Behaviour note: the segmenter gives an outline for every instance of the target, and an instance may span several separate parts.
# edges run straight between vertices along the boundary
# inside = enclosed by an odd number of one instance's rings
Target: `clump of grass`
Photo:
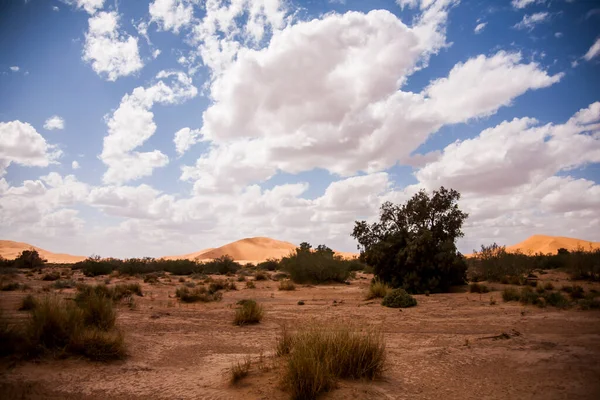
[[[209,288],[208,290],[212,293],[216,292],[219,290],[224,290],[228,287],[228,283],[226,281],[222,280],[215,280],[209,284]]]
[[[255,281],[246,281],[246,288],[251,289],[255,289],[256,287],[255,283],[253,282]]]
[[[294,336],[288,329],[286,325],[283,325],[280,336],[277,338],[276,345],[276,352],[277,356],[283,356],[288,355],[291,351],[293,344]]]
[[[366,297],[367,300],[377,298],[383,298],[390,292],[391,288],[385,283],[379,280],[373,280],[370,285],[369,290]]]
[[[600,302],[599,300],[594,298],[588,297],[589,298],[582,299],[578,301],[579,307],[580,305],[581,310],[595,310],[600,309]]]
[[[241,362],[239,361],[231,366],[231,376],[230,380],[233,385],[237,383],[248,375],[251,365],[251,361],[248,356],[244,361]]]
[[[565,308],[569,307],[570,303],[566,297],[564,296],[559,292],[551,292],[544,296],[544,298],[546,303],[552,306],[560,308]]]
[[[284,385],[290,393],[293,399],[314,399],[321,393],[334,389],[337,379],[374,379],[382,374],[385,362],[385,343],[381,334],[373,331],[352,331],[346,327],[329,329],[318,327],[298,332],[289,339],[289,350],[280,354],[289,354],[286,362],[285,371],[282,379]]]
[[[113,300],[117,301],[122,299],[132,297],[130,296],[135,295],[143,297],[143,292],[140,283],[130,283],[128,284],[117,284],[113,289],[112,296]]]
[[[280,290],[289,291],[295,290],[296,288],[295,284],[290,280],[283,280],[281,281],[280,281],[278,289]]]
[[[56,271],[49,273],[45,274],[42,278],[43,281],[55,281],[59,279],[60,279],[60,273],[57,271]]]
[[[518,291],[514,288],[510,287],[504,289],[502,295],[503,300],[506,302],[514,301],[518,301],[520,299],[520,295]]]
[[[178,281],[180,282],[178,283],[182,283],[186,282],[186,279],[184,277],[180,277]]]
[[[547,290],[552,290],[554,289],[554,285],[550,282],[546,282],[544,285],[544,289]]]
[[[108,331],[97,329],[86,329],[77,337],[71,345],[71,350],[75,353],[83,355],[93,361],[107,361],[124,359],[127,355],[124,336],[121,332],[116,330]]]
[[[246,277],[244,275],[240,275],[237,277],[237,281],[240,282],[244,282],[246,281]]]
[[[305,305],[305,302],[302,300],[300,300],[296,303],[299,305]]]
[[[17,290],[21,288],[21,284],[20,284],[16,282],[12,282],[10,283],[4,284],[0,286],[0,291],[13,291]]]
[[[159,283],[159,275],[157,274],[152,273],[150,274],[146,274],[143,279],[144,283],[155,284]]]
[[[381,305],[392,308],[406,308],[416,306],[417,302],[415,298],[409,294],[403,289],[394,289],[387,293],[383,299]]]
[[[253,300],[246,300],[240,307],[236,309],[234,319],[234,324],[240,326],[259,323],[262,319],[264,315],[263,307]]]
[[[112,298],[103,294],[92,292],[91,294],[78,302],[78,304],[83,314],[84,323],[88,326],[92,326],[101,330],[108,331],[114,327],[116,319],[116,310],[114,306]]]
[[[267,280],[269,279],[269,275],[265,272],[261,271],[257,271],[254,276],[256,281],[262,281]]]
[[[487,293],[489,292],[489,288],[485,285],[477,283],[471,283],[469,287],[469,288],[470,293]]]
[[[36,306],[37,302],[34,296],[30,294],[28,294],[22,299],[21,304],[19,308],[19,311],[29,311],[33,310]]]
[[[52,285],[54,288],[59,289],[73,288],[77,285],[75,281],[73,280],[64,280],[60,279],[55,281]]]
[[[176,296],[183,302],[189,303],[200,302],[207,302],[218,301],[222,299],[222,292],[218,291],[213,292],[205,287],[201,286],[191,289],[186,286],[182,286],[176,290]]]

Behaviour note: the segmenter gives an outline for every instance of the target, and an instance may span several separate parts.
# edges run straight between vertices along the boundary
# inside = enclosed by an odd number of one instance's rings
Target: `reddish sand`
[[[6,259],[14,259],[20,255],[23,250],[28,250],[32,249],[37,250],[40,256],[51,263],[74,263],[85,259],[87,257],[81,256],[77,256],[66,254],[53,253],[35,246],[25,243],[6,240],[0,240],[0,256]]]
[[[570,251],[580,248],[587,250],[600,248],[600,242],[592,242],[573,238],[541,235],[534,235],[520,243],[507,247],[506,250],[510,252],[518,251],[518,250],[526,254],[533,254],[537,253],[550,254],[556,254],[559,248],[564,248]]]
[[[348,284],[308,286],[298,285],[296,291],[279,291],[277,281],[257,281],[255,290],[237,281],[238,290],[225,292],[221,302],[182,304],[173,296],[180,277],[161,278],[158,284],[141,283],[145,297],[136,297],[137,308],[132,310],[120,304],[117,324],[125,334],[129,357],[122,362],[96,363],[74,358],[13,363],[0,359],[0,399],[124,400],[129,399],[290,399],[279,385],[284,366],[282,359],[274,356],[274,346],[282,324],[287,324],[292,330],[318,324],[344,325],[360,329],[370,326],[381,329],[386,341],[387,367],[381,380],[372,381],[340,381],[338,388],[319,398],[325,400],[357,399],[448,399],[452,400],[561,399],[596,400],[600,395],[600,311],[560,310],[553,307],[542,308],[502,302],[500,291],[505,285],[492,284],[492,292],[487,294],[453,293],[415,296],[419,303],[416,307],[402,310],[382,307],[377,300],[364,300],[371,275],[360,274]],[[232,324],[236,300],[254,298],[265,307],[265,317],[260,324],[241,327]],[[16,311],[27,291],[0,292],[0,308],[11,321],[27,318],[27,313]],[[251,356],[250,374],[234,387],[228,382],[231,365]],[[43,272],[30,277],[21,274],[10,279],[29,284],[36,295],[44,295],[42,288],[51,284],[42,280]],[[557,287],[569,283],[566,275],[552,271],[539,277]],[[106,277],[86,278],[77,271],[72,279],[95,283],[105,282]],[[600,283],[577,282],[588,292],[593,287],[600,290]],[[75,289],[49,290],[72,298]],[[134,282],[137,278],[119,277],[110,283]],[[503,332],[508,334],[505,339],[498,338]]]

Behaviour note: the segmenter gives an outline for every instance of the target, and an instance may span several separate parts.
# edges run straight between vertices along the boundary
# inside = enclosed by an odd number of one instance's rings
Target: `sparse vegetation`
[[[176,291],[176,297],[180,299],[181,301],[186,303],[201,302],[207,302],[218,301],[222,299],[222,292],[216,290],[208,289],[204,286],[199,286],[191,289],[186,286],[181,286]]]
[[[21,284],[20,284],[17,282],[8,282],[10,283],[2,284],[0,286],[0,291],[13,291],[18,290],[21,288]]]
[[[256,281],[264,281],[269,279],[269,275],[267,273],[260,271],[255,273],[254,277]]]
[[[257,268],[262,270],[273,271],[280,269],[280,264],[278,260],[274,259],[268,259],[265,261],[261,262],[257,264]]]
[[[60,279],[60,274],[58,271],[54,271],[44,275],[42,278],[43,281],[56,281]]]
[[[255,281],[246,281],[246,288],[251,289],[255,289],[256,287],[255,283],[253,282]]]
[[[36,307],[37,301],[33,295],[29,294],[22,299],[21,304],[19,308],[19,311],[30,311],[34,309]]]
[[[241,362],[239,361],[232,366],[230,372],[231,370],[231,376],[230,380],[233,385],[237,383],[248,375],[251,365],[251,360],[247,357]]]
[[[487,293],[490,291],[488,287],[485,285],[477,283],[471,283],[469,287],[469,292],[472,293]]]
[[[241,326],[249,324],[254,324],[259,323],[262,319],[264,315],[263,307],[253,300],[246,300],[241,306],[236,309],[234,319],[234,324]]]
[[[518,301],[520,298],[519,292],[514,288],[510,287],[504,289],[502,295],[502,297],[505,302],[514,301]]]
[[[360,260],[373,267],[376,277],[396,288],[401,287],[412,293],[423,293],[427,290],[431,292],[446,292],[453,285],[461,285],[465,283],[467,266],[464,258],[457,250],[455,242],[458,238],[463,236],[462,225],[468,215],[460,210],[457,203],[461,196],[456,190],[441,188],[430,196],[424,191],[420,191],[403,205],[395,205],[388,201],[381,206],[379,222],[369,224],[365,221],[356,222],[352,235],[359,243],[362,250]]]
[[[299,331],[293,335],[284,332],[277,342],[277,354],[287,356],[284,375],[282,379],[284,385],[290,393],[292,399],[314,399],[321,393],[334,389],[337,379],[375,379],[382,374],[385,362],[385,343],[381,334],[370,330],[364,331],[353,331],[344,327],[337,327],[328,329],[321,327]]]
[[[503,300],[506,302],[515,301],[519,301],[523,304],[527,305],[528,304],[535,305],[539,307],[544,307],[547,305],[553,306],[559,308],[566,308],[570,306],[569,300],[559,292],[543,290],[542,294],[528,286],[522,287],[520,292],[514,288],[506,288],[503,292]]]
[[[320,244],[314,251],[309,243],[303,242],[294,252],[280,261],[281,269],[288,273],[291,279],[296,283],[303,284],[308,283],[313,284],[317,284],[329,282],[338,282],[343,283],[348,279],[350,272],[348,261],[334,255],[334,252],[326,246]]]
[[[57,289],[60,289],[73,288],[77,286],[76,282],[72,280],[64,280],[60,279],[55,281],[54,282],[52,286]]]
[[[375,278],[371,283],[366,298],[368,300],[376,298],[384,298],[388,294],[391,289],[387,284]]]
[[[403,289],[395,289],[388,292],[383,299],[381,304],[386,307],[395,308],[406,308],[416,306],[417,302],[415,298],[409,294]]]
[[[296,289],[296,287],[294,283],[290,280],[284,280],[280,281],[278,289],[280,290],[287,291],[291,291]]]

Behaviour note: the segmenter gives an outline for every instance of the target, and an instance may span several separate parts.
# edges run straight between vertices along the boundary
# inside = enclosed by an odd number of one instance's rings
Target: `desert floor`
[[[501,298],[502,284],[492,284],[495,290],[487,294],[454,293],[416,296],[419,306],[408,309],[391,309],[380,306],[379,301],[364,301],[371,276],[360,274],[348,285],[297,286],[296,291],[279,291],[276,281],[258,281],[256,289],[247,289],[244,283],[236,282],[239,290],[226,292],[219,303],[180,304],[173,296],[180,277],[162,278],[159,284],[142,284],[145,296],[136,298],[136,310],[120,305],[117,325],[125,332],[130,355],[127,360],[105,364],[76,359],[30,361],[14,363],[0,360],[0,398],[101,399],[285,399],[289,397],[280,387],[281,361],[272,354],[276,339],[285,323],[292,329],[315,324],[345,324],[357,327],[378,326],[384,333],[387,346],[387,369],[382,379],[377,381],[341,381],[337,389],[322,396],[323,399],[600,399],[600,311],[562,310],[521,305],[515,302],[504,303]],[[264,305],[266,316],[259,325],[239,327],[232,324],[236,300],[253,298]],[[12,318],[26,318],[27,313],[15,311],[26,291],[0,292],[0,307]],[[249,355],[253,363],[249,376],[234,387],[229,382],[229,371],[233,363],[242,360]],[[29,278],[20,273],[15,280],[31,285],[33,293],[52,282],[42,282],[39,273]],[[555,272],[540,276],[542,281],[552,281],[557,288],[567,283],[566,276]],[[87,283],[99,283],[105,280],[100,278],[84,278]],[[61,291],[66,297],[72,296],[74,288]],[[506,332],[509,339],[492,338]],[[81,272],[76,272],[73,279],[82,279]],[[122,282],[125,278],[114,278],[111,283]],[[591,284],[581,283],[588,291]],[[130,277],[129,282],[142,280]]]

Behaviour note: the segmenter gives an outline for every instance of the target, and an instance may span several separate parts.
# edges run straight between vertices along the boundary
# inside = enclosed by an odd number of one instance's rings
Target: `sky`
[[[600,3],[580,0],[371,0],[177,0],[131,1],[97,0],[0,0],[0,239],[22,241],[53,251],[81,255],[135,257],[185,254],[247,237],[266,236],[295,243],[325,244],[339,251],[357,251],[351,232],[356,220],[375,221],[382,202],[403,203],[422,188],[430,192],[442,186],[461,192],[460,207],[469,214],[457,247],[465,254],[493,242],[510,245],[537,233],[600,241]]]

